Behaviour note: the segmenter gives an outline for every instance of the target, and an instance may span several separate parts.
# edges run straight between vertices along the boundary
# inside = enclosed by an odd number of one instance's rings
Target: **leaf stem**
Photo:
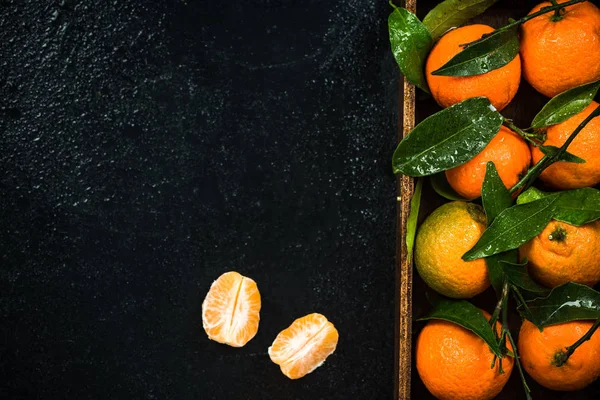
[[[551,6],[544,7],[538,11],[532,14],[526,16],[518,20],[512,22],[502,27],[495,30],[494,33],[507,30],[524,23],[532,19],[544,14],[554,11],[560,13],[560,10],[566,7],[574,4],[581,3],[588,0],[572,0],[567,2],[559,4],[554,4]],[[480,42],[490,35],[488,34],[479,39],[462,46],[470,46]]]
[[[504,118],[504,124],[509,128],[519,135],[524,139],[532,144],[536,147],[540,145],[535,139],[539,139],[539,135],[535,133],[528,133],[523,130],[515,125],[514,126],[513,122],[509,119]]]
[[[525,391],[526,399],[529,400],[533,400],[530,393],[530,389],[527,383],[520,361],[520,357],[518,354],[517,347],[511,334],[508,330],[507,335],[513,349],[513,354],[515,355],[514,359],[517,366],[522,383]]]
[[[526,319],[530,319],[532,314],[530,309],[518,288],[513,286],[512,289],[513,292],[517,301],[517,306],[523,308],[524,312],[528,318]]]
[[[502,291],[502,296],[495,309],[494,314],[490,320],[490,324],[494,316],[498,317],[501,308],[502,311],[502,332],[500,340],[500,344],[504,343],[504,349],[508,351],[506,344],[507,337],[512,347],[512,351],[523,385],[527,400],[532,400],[530,393],[530,389],[528,386],[521,366],[517,348],[511,333],[508,327],[508,301],[511,288],[516,289],[508,285],[508,282],[505,278]],[[499,372],[503,374],[502,367],[502,358],[499,358]],[[492,369],[495,363],[495,357],[492,363]],[[492,326],[495,328],[495,320]]]
[[[552,21],[556,22],[561,20],[562,19],[561,12],[565,9],[561,7],[556,9],[553,18],[552,16]],[[558,5],[557,0],[550,0],[550,1],[554,7],[555,6]]]
[[[505,283],[506,291],[503,290],[502,319],[503,326],[505,329],[508,325],[508,311],[507,307],[508,307],[509,292],[509,288],[507,282],[506,285]]]
[[[503,354],[506,354],[507,349],[506,344],[506,337],[509,332],[507,326],[508,328],[508,316],[507,318],[508,312],[507,307],[508,301],[509,289],[506,281],[503,288],[502,305],[502,321],[503,321],[500,340],[500,346],[503,350]],[[502,366],[503,356],[499,360],[499,373],[502,374],[504,373]]]
[[[526,398],[528,400],[532,400],[529,387],[527,384],[522,368],[520,361],[520,358],[518,354],[518,350],[511,333],[508,327],[508,314],[507,310],[508,304],[508,297],[509,291],[508,286],[506,283],[507,289],[506,294],[506,298],[503,305],[502,319],[503,329],[511,345],[513,354],[514,354],[514,359],[518,369],[525,392]]]
[[[507,332],[506,326],[507,316],[507,305],[509,293],[509,287],[507,279],[505,277],[502,289],[502,293],[500,298],[489,321],[493,331],[496,338],[498,338],[497,333],[496,326],[501,310],[502,312],[503,325],[499,339],[499,345],[505,349],[506,338]],[[498,357],[494,356],[492,363],[491,368],[494,368],[495,364],[497,358],[499,370],[500,375],[504,373],[502,359],[504,357]]]
[[[505,372],[503,369],[503,357],[499,357],[498,360],[498,370],[499,374],[504,374]],[[504,327],[503,326],[501,334],[500,343],[501,345],[506,339],[506,331]]]
[[[525,176],[514,186],[510,189],[510,193],[512,194],[522,189],[527,189],[540,174],[549,166],[555,162],[566,152],[568,147],[585,126],[594,118],[600,114],[600,106],[598,106],[592,113],[587,116],[573,132],[561,147],[556,151],[550,154],[546,154],[533,168],[529,169]]]
[[[586,333],[586,334],[576,341],[573,345],[566,347],[566,351],[559,354],[554,360],[554,364],[559,367],[566,363],[569,358],[575,351],[578,347],[586,341],[590,340],[593,335],[600,325],[600,318],[598,318],[592,326]]]
[[[508,293],[509,289],[507,280],[505,278],[503,285],[500,299],[498,301],[489,322],[492,327],[494,328],[504,304],[508,295]]]

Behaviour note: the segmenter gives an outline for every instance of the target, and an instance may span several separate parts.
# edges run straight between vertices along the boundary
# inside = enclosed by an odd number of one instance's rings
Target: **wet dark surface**
[[[53,1],[1,0],[0,5],[0,355],[1,399],[391,399],[394,379],[394,290],[395,180],[391,173],[390,158],[396,141],[397,69],[390,54],[386,26],[389,7],[385,1],[161,1]],[[231,268],[256,279],[264,301],[258,335],[243,349],[233,349],[207,340],[201,325],[201,302],[212,281]],[[336,325],[341,335],[337,352],[313,375],[290,382],[269,359],[266,350],[278,332],[299,316],[320,311]]]

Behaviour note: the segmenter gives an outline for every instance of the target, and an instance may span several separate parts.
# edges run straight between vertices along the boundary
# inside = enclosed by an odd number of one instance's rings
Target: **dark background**
[[[0,398],[22,399],[391,399],[394,390],[395,182],[389,161],[396,142],[398,71],[390,54],[386,26],[389,4],[378,0],[145,1],[141,0],[0,0]],[[208,340],[201,326],[201,303],[212,281],[230,269],[256,279],[264,301],[259,332],[244,348],[234,349]],[[318,371],[298,381],[289,381],[265,353],[277,333],[298,317],[311,312],[324,313],[340,331],[339,348]]]

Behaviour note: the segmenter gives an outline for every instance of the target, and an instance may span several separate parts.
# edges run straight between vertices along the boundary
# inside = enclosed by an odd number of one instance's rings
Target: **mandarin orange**
[[[427,82],[433,97],[442,107],[447,107],[472,97],[486,96],[497,110],[501,110],[508,105],[515,95],[519,87],[521,74],[521,63],[519,55],[506,65],[502,67],[481,75],[461,77],[431,75],[433,71],[439,69],[463,49],[462,45],[477,40],[485,34],[492,32],[493,28],[489,26],[476,24],[461,27],[450,31],[441,37],[428,56],[425,68]]]
[[[600,330],[596,331],[589,341],[583,342],[562,366],[557,360],[568,347],[572,345],[584,335],[593,325],[593,321],[574,321],[546,327],[541,331],[531,322],[524,320],[520,330],[517,347],[519,352],[521,363],[526,371],[533,379],[546,388],[559,391],[570,391],[583,389],[600,376]]]
[[[415,242],[415,266],[422,279],[434,290],[446,296],[454,298],[469,298],[481,293],[490,286],[489,278],[485,260],[463,261],[462,255],[476,244],[486,227],[486,218],[482,208],[478,205],[459,201],[443,204],[431,213],[419,228]]]
[[[564,190],[593,186],[600,183],[600,158],[597,154],[600,147],[600,116],[592,119],[580,132],[566,150],[571,153],[585,160],[585,163],[558,162],[551,165],[541,173],[540,179],[554,188]],[[568,138],[584,119],[590,115],[600,104],[593,102],[581,112],[561,123],[548,127],[546,131],[547,138],[543,145],[561,147]],[[537,163],[545,155],[536,147],[531,148],[533,163]]]
[[[528,145],[521,137],[505,126],[501,126],[500,130],[482,152],[466,163],[445,172],[448,182],[457,193],[468,200],[481,196],[481,190],[486,171],[486,165],[488,161],[493,161],[499,175],[505,186],[509,189],[516,184],[529,167],[531,160],[531,153]]]
[[[600,79],[600,9],[590,2],[586,1],[563,8],[558,18],[553,11],[526,21],[521,27],[520,50],[524,78],[539,92],[547,96],[552,97],[573,87]],[[552,2],[542,2],[533,8],[530,14],[552,5]],[[568,0],[559,0],[558,3],[563,3]]]
[[[552,288],[568,282],[575,282],[591,286],[597,283],[600,279],[600,221],[596,221],[577,227],[563,222],[551,221],[539,235],[519,248],[521,259],[529,259],[529,271],[535,280],[548,287]]]
[[[441,320],[430,320],[419,334],[416,344],[416,367],[421,379],[429,391],[437,398],[441,400],[486,400],[491,399],[498,395],[508,380],[512,371],[514,361],[512,357],[505,356],[502,360],[502,366],[504,373],[500,373],[500,366],[497,359],[492,369],[492,363],[494,356],[486,342],[474,333],[454,323]],[[497,327],[499,335],[502,326],[498,322]],[[482,310],[485,317],[489,320],[490,315]],[[507,347],[512,351],[510,342]]]

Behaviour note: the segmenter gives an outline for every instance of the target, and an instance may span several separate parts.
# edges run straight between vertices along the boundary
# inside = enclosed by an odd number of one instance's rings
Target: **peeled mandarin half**
[[[223,274],[212,284],[202,306],[202,319],[204,329],[210,339],[234,347],[242,347],[256,335],[260,319],[261,299],[256,282],[249,278],[243,276],[237,272],[231,271]]]
[[[332,323],[328,321],[326,317],[316,312],[295,320],[290,326],[279,333],[272,345],[268,350],[271,360],[280,367],[284,375],[291,379],[298,379],[310,373],[323,364],[326,358],[335,351],[338,341],[338,332]]]

